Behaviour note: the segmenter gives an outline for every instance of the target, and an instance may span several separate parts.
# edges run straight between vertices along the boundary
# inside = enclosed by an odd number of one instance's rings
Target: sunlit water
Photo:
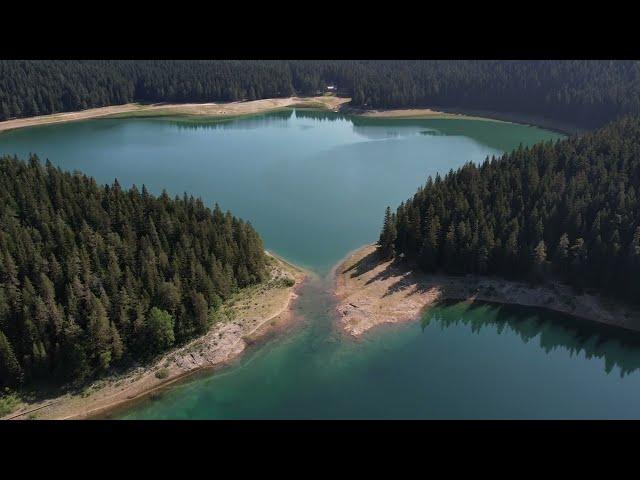
[[[166,389],[161,396],[115,413],[118,418],[611,418],[638,416],[640,346],[636,336],[540,310],[489,305],[446,304],[428,311],[422,322],[380,327],[355,342],[336,331],[327,275],[331,267],[350,251],[377,238],[385,205],[395,206],[413,194],[429,175],[442,174],[469,161],[478,162],[523,144],[558,138],[558,134],[527,126],[471,120],[390,120],[346,118],[335,114],[285,111],[224,122],[186,122],[176,119],[104,119],[31,128],[0,134],[0,152],[24,156],[32,151],[67,170],[80,170],[107,184],[115,178],[124,186],[145,184],[154,194],[166,189],[171,195],[193,194],[251,221],[261,234],[267,248],[314,272],[294,307],[299,319],[292,331],[251,348],[231,366]]]

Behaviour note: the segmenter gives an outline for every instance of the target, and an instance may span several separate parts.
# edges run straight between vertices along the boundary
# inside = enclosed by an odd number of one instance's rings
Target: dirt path
[[[385,323],[395,323],[420,319],[423,309],[442,300],[484,301],[546,308],[585,319],[640,332],[640,311],[631,307],[608,301],[598,296],[586,294],[577,295],[566,285],[557,284],[537,286],[490,277],[471,276],[426,275],[414,272],[406,266],[389,261],[379,261],[375,245],[368,245],[353,253],[337,267],[335,292],[338,299],[339,324],[346,333],[358,337],[375,326]]]

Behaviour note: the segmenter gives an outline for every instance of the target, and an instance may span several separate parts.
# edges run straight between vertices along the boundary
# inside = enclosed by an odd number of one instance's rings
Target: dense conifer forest
[[[406,261],[415,261],[426,272],[493,274],[509,278],[542,281],[549,278],[559,278],[580,290],[592,288],[611,296],[640,303],[640,136],[640,117],[625,117],[597,131],[563,140],[538,144],[530,148],[520,148],[499,158],[488,159],[480,165],[469,163],[443,177],[429,178],[413,197],[400,205],[395,213],[387,209],[379,242],[383,257],[401,256]]]
[[[0,120],[133,102],[187,102],[232,101],[296,95],[313,95],[324,92],[327,85],[335,85],[341,95],[352,96],[352,106],[371,108],[422,106],[456,107],[542,115],[588,127],[599,126],[623,114],[640,112],[640,61],[443,61],[231,61],[0,61]]]
[[[93,179],[79,173],[66,173],[48,163],[42,165],[34,155],[26,163],[14,157],[0,157],[0,388],[41,379],[54,379],[59,382],[82,379],[105,372],[113,367],[148,358],[207,330],[220,303],[237,289],[259,282],[265,274],[265,256],[261,239],[250,224],[221,211],[217,204],[212,211],[194,197],[170,198],[165,192],[155,197],[144,188],[123,189],[117,184],[100,186]]]

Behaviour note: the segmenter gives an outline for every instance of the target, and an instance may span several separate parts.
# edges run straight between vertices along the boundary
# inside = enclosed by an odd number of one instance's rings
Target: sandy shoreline
[[[14,119],[0,122],[0,132],[33,126],[100,118],[161,117],[165,116],[188,117],[230,118],[267,112],[287,108],[314,109],[331,111],[359,117],[393,119],[459,119],[516,123],[535,126],[552,130],[567,134],[578,133],[586,130],[574,125],[540,116],[516,113],[443,107],[369,110],[348,106],[351,99],[329,95],[325,96],[276,98],[224,103],[193,103],[175,104],[165,103],[145,104],[133,103],[88,109],[82,111],[59,113],[33,117]]]
[[[487,277],[470,276],[427,275],[411,271],[405,266],[398,265],[390,261],[383,262],[378,259],[374,245],[367,245],[351,254],[336,268],[335,291],[338,302],[337,308],[339,326],[347,334],[358,337],[376,326],[386,323],[395,323],[418,320],[426,307],[445,300],[483,301],[545,308],[588,320],[640,332],[640,311],[631,307],[611,302],[598,296],[589,294],[576,295],[568,286],[558,284],[539,286]]]
[[[269,253],[273,260],[270,280],[242,291],[224,304],[220,311],[222,319],[214,324],[204,336],[195,339],[183,346],[168,352],[149,365],[133,368],[124,373],[95,381],[80,393],[67,393],[53,398],[41,399],[32,403],[25,403],[2,419],[82,419],[98,417],[114,409],[119,409],[128,404],[146,398],[153,393],[200,371],[222,367],[238,357],[248,345],[286,324],[292,317],[292,304],[297,296],[296,291],[307,275],[304,271]],[[281,283],[285,277],[295,280],[294,286],[288,287]]]
[[[395,109],[366,110],[349,107],[345,105],[340,111],[344,113],[362,117],[396,119],[453,119],[487,121],[506,123],[513,123],[538,127],[568,135],[587,131],[583,128],[566,122],[554,120],[543,116],[510,112],[505,112],[447,107],[421,108]]]
[[[501,120],[469,114],[462,112],[447,112],[443,109],[421,108],[389,109],[370,109],[370,110],[351,107],[345,105],[341,110],[342,113],[361,117],[372,118],[401,119],[457,119],[476,120],[501,122]]]
[[[489,120],[533,126],[569,135],[582,133],[589,130],[574,124],[540,115],[512,112],[505,112],[489,110],[471,109],[448,107],[438,107],[444,114],[463,115],[474,118],[481,118],[485,120]]]
[[[317,97],[293,97],[266,99],[225,103],[197,103],[171,104],[159,103],[146,105],[135,103],[88,109],[82,111],[61,113],[32,117],[14,119],[0,122],[0,132],[33,126],[107,117],[121,118],[134,117],[185,116],[220,117],[231,117],[255,114],[288,107],[321,109],[333,111],[338,111],[342,105],[350,101],[350,98],[341,98],[333,96],[319,96]]]

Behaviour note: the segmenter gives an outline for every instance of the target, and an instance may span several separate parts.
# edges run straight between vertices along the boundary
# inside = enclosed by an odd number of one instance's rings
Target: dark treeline
[[[165,193],[157,197],[135,187],[125,191],[117,184],[101,186],[88,176],[63,172],[49,163],[43,166],[34,155],[27,163],[5,156],[0,159],[0,387],[41,379],[54,379],[60,382],[82,379],[137,360],[143,360],[208,329],[219,304],[237,289],[259,282],[265,274],[265,257],[261,239],[251,226],[216,207],[212,212],[194,197],[171,198]]]
[[[487,159],[481,166],[470,163],[444,177],[429,178],[425,186],[393,213],[388,208],[379,241],[383,257],[404,254],[407,260],[417,262],[425,272],[433,272],[490,274],[541,281],[550,276],[561,279],[579,289],[595,288],[609,295],[635,302],[640,301],[640,167],[640,117],[625,117],[597,131],[560,141],[537,144],[530,148],[520,148],[498,159]]]
[[[640,62],[634,61],[381,61],[232,61],[52,61],[0,61],[0,120],[132,102],[191,102],[247,100],[294,95],[313,95],[323,92],[328,84],[336,85],[340,94],[351,96],[353,106],[372,108],[422,106],[457,107],[543,115],[585,126],[598,126],[623,114],[640,112]]]

